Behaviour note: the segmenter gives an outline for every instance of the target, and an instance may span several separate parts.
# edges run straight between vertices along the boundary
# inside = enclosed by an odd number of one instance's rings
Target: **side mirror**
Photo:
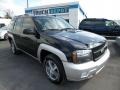
[[[33,29],[24,29],[23,32],[23,34],[35,35],[35,30]]]

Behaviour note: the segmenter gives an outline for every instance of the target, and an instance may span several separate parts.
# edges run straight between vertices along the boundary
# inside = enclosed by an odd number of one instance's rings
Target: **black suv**
[[[71,80],[78,81],[90,78],[92,77],[100,71],[104,66],[110,55],[110,53],[107,47],[107,43],[105,38],[101,36],[91,33],[85,31],[77,30],[74,28],[68,23],[65,20],[58,17],[48,16],[32,16],[25,15],[21,16],[18,16],[13,19],[10,26],[10,30],[8,33],[8,39],[10,43],[12,52],[15,54],[18,54],[20,50],[21,51],[29,55],[38,60],[44,65],[44,68],[47,78],[54,83],[59,83],[67,79],[67,80]]]
[[[88,19],[83,19],[80,24],[79,26],[79,30],[80,29],[88,31],[102,35],[107,36],[120,36],[120,25],[118,24],[114,21],[106,19],[102,19],[90,18],[86,18]]]

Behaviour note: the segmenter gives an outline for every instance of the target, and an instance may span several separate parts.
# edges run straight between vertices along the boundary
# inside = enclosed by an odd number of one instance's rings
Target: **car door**
[[[38,47],[37,42],[37,37],[34,36],[36,35],[29,34],[25,34],[22,32],[26,29],[31,30],[35,30],[35,26],[33,21],[32,18],[28,17],[24,17],[23,22],[23,23],[22,27],[23,25],[22,29],[21,40],[22,45],[21,49],[30,54],[36,57],[37,55],[37,45]]]
[[[22,31],[21,26],[22,28],[22,18],[16,18],[13,29],[11,31],[13,32],[11,32],[14,37],[15,42],[18,48],[22,47],[21,46],[21,37],[20,36]]]
[[[114,22],[109,20],[110,21],[106,21],[106,25],[107,31],[108,29],[107,35],[112,36],[114,36],[116,32],[114,32],[115,30]]]
[[[120,26],[115,22],[113,22],[114,26],[114,31],[113,29],[114,36],[120,36]]]
[[[93,28],[94,32],[98,34],[103,35],[107,32],[107,29],[106,29],[104,20],[95,20],[92,28]]]

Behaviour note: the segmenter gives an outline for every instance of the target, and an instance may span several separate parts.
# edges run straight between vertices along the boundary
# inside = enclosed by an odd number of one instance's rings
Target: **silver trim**
[[[58,49],[46,44],[40,44],[37,52],[37,56],[39,59],[40,61],[40,55],[42,50],[45,50],[52,53],[56,55],[61,59],[59,60],[66,61],[67,61],[67,59],[64,53]]]
[[[16,48],[17,48],[17,46],[15,42],[15,40],[12,34],[8,33],[8,37],[11,37],[13,41]]]
[[[100,71],[103,66],[104,68],[104,66],[106,63],[110,55],[110,52],[107,48],[107,50],[101,58],[97,61],[96,62],[92,61],[81,64],[76,64],[68,62],[62,62],[65,70],[66,75],[68,80],[78,81],[86,79],[90,77],[91,76],[93,76],[97,74],[98,72],[96,71]],[[82,78],[81,77],[83,73],[90,73],[86,76],[88,77]]]
[[[59,70],[56,64],[51,60],[47,60],[45,66],[46,73],[51,80],[56,81],[54,80],[59,80],[60,75]]]

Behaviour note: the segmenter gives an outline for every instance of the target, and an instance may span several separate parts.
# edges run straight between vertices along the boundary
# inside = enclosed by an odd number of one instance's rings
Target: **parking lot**
[[[109,41],[109,48],[111,52],[111,56],[105,68],[97,75],[93,78],[92,79],[79,82],[66,82],[60,85],[57,85],[53,84],[46,78],[42,69],[42,65],[37,61],[30,57],[24,54],[17,55],[13,55],[10,50],[9,45],[7,41],[0,41],[0,90],[120,90],[120,47],[117,46],[114,41]]]

